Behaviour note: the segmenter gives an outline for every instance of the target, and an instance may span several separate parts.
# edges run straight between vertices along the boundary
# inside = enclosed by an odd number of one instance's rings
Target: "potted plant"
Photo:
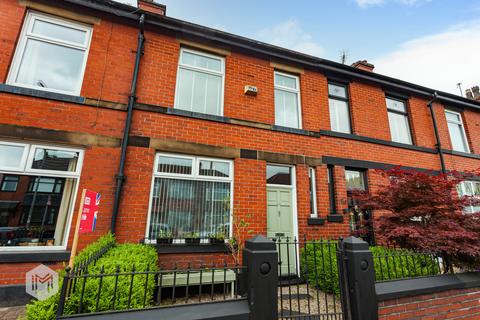
[[[223,233],[218,233],[214,234],[209,234],[209,240],[210,244],[220,244],[225,243],[225,234]]]
[[[158,234],[157,235],[157,244],[172,244],[173,242],[173,233],[170,231],[164,230],[160,230]]]
[[[189,232],[184,234],[185,243],[190,245],[195,244],[199,244],[200,242],[200,238],[198,233],[194,232]]]

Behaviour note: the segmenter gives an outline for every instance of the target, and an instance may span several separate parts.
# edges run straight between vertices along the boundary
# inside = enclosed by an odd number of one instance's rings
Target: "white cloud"
[[[358,6],[364,8],[383,5],[387,3],[392,2],[397,3],[403,5],[408,5],[410,6],[418,4],[425,2],[429,2],[432,0],[355,0]]]
[[[411,40],[402,44],[398,48],[374,61],[376,72],[450,93],[460,94],[456,84],[460,81],[464,90],[474,85],[478,85],[480,81],[480,61],[479,57],[480,45],[478,38],[480,31],[480,20],[475,20],[452,27],[440,33]]]
[[[311,35],[303,30],[299,24],[295,19],[290,19],[272,27],[264,29],[259,32],[257,37],[261,40],[278,46],[289,48],[289,49],[316,56],[320,56],[324,54],[324,49],[317,43],[316,43]]]

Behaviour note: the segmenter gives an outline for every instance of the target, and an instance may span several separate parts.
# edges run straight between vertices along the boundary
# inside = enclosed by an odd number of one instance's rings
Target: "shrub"
[[[118,269],[122,272],[130,272],[135,265],[135,270],[141,272],[148,268],[152,271],[158,270],[157,255],[155,248],[151,246],[138,244],[122,244],[114,247],[105,253],[95,264],[89,266],[88,273],[94,275],[100,274],[103,265],[104,274],[114,274]],[[143,307],[143,303],[146,275],[135,275],[131,283],[132,277],[127,275],[120,275],[118,279],[115,303],[116,310],[126,309],[128,305],[128,297],[130,290],[130,286],[132,282],[132,292],[130,304],[130,308],[138,308]],[[58,293],[43,301],[35,301],[27,305],[26,320],[55,319],[60,294]],[[95,311],[100,278],[95,276],[86,279],[84,294],[82,301],[82,313]],[[98,310],[104,311],[112,309],[115,284],[115,276],[107,276],[102,278],[102,286]],[[84,278],[78,278],[74,289],[64,306],[64,314],[72,314],[76,313],[79,305]],[[76,257],[75,262],[83,261],[92,253],[115,240],[112,234],[108,234],[88,246]],[[154,285],[154,275],[149,275],[146,292],[146,305],[151,305],[153,298]],[[64,273],[63,269],[59,274],[59,286],[61,289]]]
[[[373,255],[375,274],[377,280],[389,280],[439,274],[440,272],[435,260],[429,255],[415,253],[409,250],[393,249],[377,246],[370,246]],[[302,256],[301,261],[304,265],[301,268],[303,272],[303,276],[307,276],[308,270],[308,281],[318,289],[328,293],[333,293],[338,295],[340,293],[336,251],[336,243],[324,242],[322,243],[311,243],[306,245],[302,250]]]

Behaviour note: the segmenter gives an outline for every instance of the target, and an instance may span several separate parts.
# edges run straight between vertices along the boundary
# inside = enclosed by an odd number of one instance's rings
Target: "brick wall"
[[[480,287],[475,288],[456,290],[449,290],[441,292],[395,299],[379,302],[379,319],[391,320],[416,319],[420,320],[441,319],[470,319],[468,320],[480,319]]]

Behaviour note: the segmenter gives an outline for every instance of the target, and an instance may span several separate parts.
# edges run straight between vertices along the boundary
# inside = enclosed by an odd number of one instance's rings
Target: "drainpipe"
[[[145,16],[143,13],[139,19],[139,25],[138,40],[133,77],[131,84],[131,88],[127,108],[127,117],[126,117],[121,148],[121,155],[118,173],[115,177],[116,181],[116,188],[115,192],[111,222],[111,232],[115,233],[116,220],[118,213],[123,184],[126,178],[124,171],[127,149],[130,128],[132,120],[133,108],[136,101],[136,91],[139,67],[141,56],[143,53],[145,39],[144,34],[144,28]]]
[[[437,151],[439,155],[442,173],[444,174],[446,173],[446,169],[445,164],[443,152],[442,150],[440,138],[437,125],[436,119],[433,108],[433,103],[438,99],[438,95],[437,92],[434,92],[432,99],[428,102],[428,106],[430,110],[431,114],[436,142]]]

